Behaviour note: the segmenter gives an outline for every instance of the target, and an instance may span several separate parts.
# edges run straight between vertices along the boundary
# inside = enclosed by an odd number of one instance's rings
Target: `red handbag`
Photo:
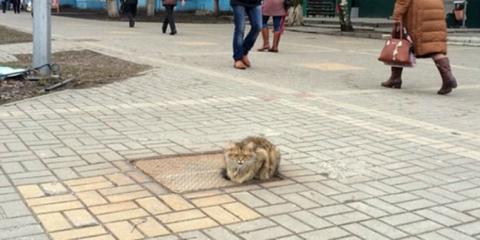
[[[390,38],[386,42],[378,60],[388,65],[400,67],[413,67],[415,64],[415,57],[412,50],[412,41],[407,38],[409,38],[406,31],[403,27],[402,23],[398,24],[400,25],[395,24]],[[399,38],[396,37],[396,30],[399,25],[400,29]]]

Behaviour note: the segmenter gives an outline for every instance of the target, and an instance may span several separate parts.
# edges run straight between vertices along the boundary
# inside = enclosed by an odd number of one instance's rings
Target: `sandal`
[[[275,49],[272,48],[268,49],[268,52],[278,53],[278,49]]]
[[[268,46],[264,46],[261,48],[257,49],[257,51],[262,52],[269,50],[271,48]]]

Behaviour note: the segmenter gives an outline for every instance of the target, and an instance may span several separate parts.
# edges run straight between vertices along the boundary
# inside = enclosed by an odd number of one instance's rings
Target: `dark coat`
[[[177,0],[162,0],[162,5],[166,6],[167,5],[171,5],[176,6],[177,4]]]
[[[415,45],[415,54],[419,57],[423,57],[438,53],[447,54],[447,33],[445,17],[444,0],[396,0],[393,17],[394,20],[398,21],[402,21],[404,25],[407,29],[413,40]]]

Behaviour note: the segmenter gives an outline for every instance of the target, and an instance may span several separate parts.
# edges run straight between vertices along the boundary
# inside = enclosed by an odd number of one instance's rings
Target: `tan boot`
[[[278,48],[281,36],[281,32],[274,32],[273,43],[272,49],[271,47],[269,50],[269,52],[273,52],[277,53],[278,52]]]
[[[262,28],[261,32],[262,34],[263,41],[263,45],[262,48],[257,49],[257,50],[262,52],[268,50],[270,48],[269,41],[269,32],[268,28]]]
[[[403,69],[404,68],[395,67],[391,67],[391,74],[390,78],[386,81],[381,83],[381,86],[388,88],[395,88],[400,89],[402,84],[402,80],[401,77]]]
[[[442,84],[441,89],[436,93],[440,95],[445,95],[451,92],[452,90],[453,89],[457,87],[457,82],[455,78],[452,73],[451,68],[449,61],[449,60],[446,56],[445,58],[441,58],[436,60],[434,60],[437,67],[440,73],[442,80]]]

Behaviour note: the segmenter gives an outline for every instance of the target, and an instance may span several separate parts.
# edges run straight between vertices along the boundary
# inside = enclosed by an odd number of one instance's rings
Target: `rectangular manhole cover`
[[[179,193],[217,188],[227,187],[236,185],[236,184],[223,178],[221,172],[224,167],[224,157],[223,152],[211,152],[213,153],[208,153],[193,155],[179,155],[160,158],[156,159],[138,160],[133,163],[145,173],[149,175],[162,185],[174,192]]]

